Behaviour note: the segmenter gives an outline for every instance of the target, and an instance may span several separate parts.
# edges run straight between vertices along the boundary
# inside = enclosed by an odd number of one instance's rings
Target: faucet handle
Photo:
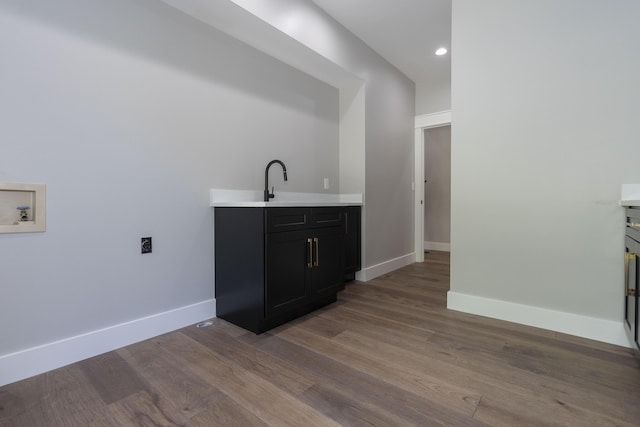
[[[271,193],[268,194],[268,197],[271,199],[275,197],[274,191],[275,187],[273,186],[272,185]]]

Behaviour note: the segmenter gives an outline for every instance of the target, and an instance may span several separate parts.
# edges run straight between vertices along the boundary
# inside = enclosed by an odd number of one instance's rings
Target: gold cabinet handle
[[[311,238],[307,238],[308,254],[308,256],[307,267],[310,268],[313,266],[312,261],[313,257],[312,248],[312,240]]]
[[[319,266],[319,239],[316,237],[317,238],[313,238],[313,240],[315,244],[315,258],[314,265],[315,267]]]
[[[629,252],[625,252],[625,295],[628,296],[635,296],[636,294],[636,290],[634,289],[630,289],[629,284],[629,265],[631,260],[637,258],[637,254]]]

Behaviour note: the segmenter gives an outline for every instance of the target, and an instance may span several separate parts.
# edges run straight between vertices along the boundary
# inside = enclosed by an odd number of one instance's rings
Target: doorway
[[[450,252],[451,188],[451,126],[442,126],[440,127],[425,129],[424,146],[425,157],[424,164],[425,175],[424,184],[425,189],[424,200],[424,251],[432,250]]]
[[[414,240],[415,262],[424,262],[424,218],[425,214],[424,209],[425,181],[425,129],[434,128],[451,125],[451,110],[441,112],[423,115],[415,117],[414,159],[415,161],[414,172],[415,176],[414,181],[415,208],[414,223]]]

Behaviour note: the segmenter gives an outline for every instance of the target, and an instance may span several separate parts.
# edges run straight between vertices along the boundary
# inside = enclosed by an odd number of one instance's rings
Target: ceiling
[[[449,78],[451,73],[450,52],[443,56],[436,56],[435,51],[440,47],[451,48],[451,0],[311,0],[415,82],[419,82]]]

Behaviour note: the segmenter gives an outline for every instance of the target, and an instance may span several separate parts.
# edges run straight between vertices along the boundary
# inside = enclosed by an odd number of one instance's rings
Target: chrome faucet
[[[271,192],[269,192],[268,177],[269,170],[272,165],[276,163],[280,164],[283,170],[284,181],[287,181],[287,172],[285,164],[279,160],[272,160],[267,164],[265,171],[265,180],[264,201],[267,202],[271,199],[275,197],[274,194],[274,189],[272,188]]]

